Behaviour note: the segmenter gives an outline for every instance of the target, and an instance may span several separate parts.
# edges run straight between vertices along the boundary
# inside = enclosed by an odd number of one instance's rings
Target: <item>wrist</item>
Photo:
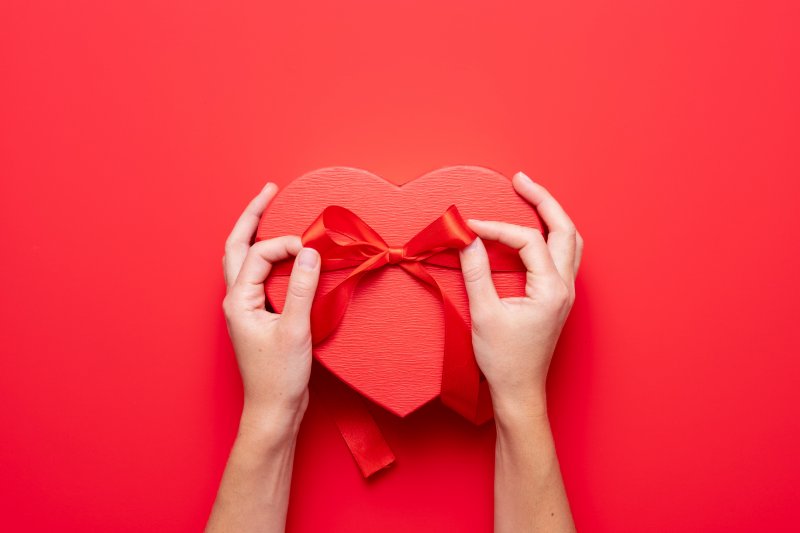
[[[538,427],[545,425],[549,426],[546,395],[544,387],[530,389],[524,393],[508,394],[500,394],[492,393],[493,413],[498,429],[507,428],[512,429],[522,426],[529,427],[533,426]]]
[[[237,440],[245,440],[253,445],[268,448],[290,444],[296,439],[305,409],[304,408],[292,409],[278,408],[266,409],[250,405],[246,401],[241,415]]]
[[[514,410],[495,415],[496,433],[496,443],[498,451],[503,450],[507,453],[520,453],[524,450],[541,450],[546,449],[547,445],[552,442],[552,435],[549,420],[546,411],[536,411]],[[544,459],[543,455],[540,459]]]

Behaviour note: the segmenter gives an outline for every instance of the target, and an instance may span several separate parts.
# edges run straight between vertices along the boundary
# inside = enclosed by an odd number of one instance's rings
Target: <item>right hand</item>
[[[548,191],[520,172],[514,175],[512,182],[515,191],[536,208],[549,229],[547,241],[537,229],[497,221],[467,220],[467,225],[480,236],[460,252],[461,265],[469,300],[473,347],[477,363],[489,384],[496,419],[517,415],[546,417],[546,377],[556,344],[575,298],[575,279],[581,259],[583,240],[572,221]],[[525,296],[499,298],[492,280],[489,261],[482,239],[495,240],[518,250],[527,271]]]

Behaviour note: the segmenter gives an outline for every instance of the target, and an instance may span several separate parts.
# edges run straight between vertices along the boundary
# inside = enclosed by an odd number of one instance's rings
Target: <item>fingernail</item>
[[[518,174],[517,175],[521,176],[522,178],[528,182],[528,183],[533,184],[533,181],[528,175],[521,171],[520,171],[516,173]]]
[[[268,182],[262,189],[262,191],[268,191],[273,189],[277,186],[272,182]]]
[[[300,267],[306,270],[313,270],[316,266],[318,262],[318,253],[314,248],[309,248],[303,247],[300,252],[297,259]]]
[[[477,237],[468,245],[464,249],[466,253],[473,253],[478,250],[478,245],[479,237]]]

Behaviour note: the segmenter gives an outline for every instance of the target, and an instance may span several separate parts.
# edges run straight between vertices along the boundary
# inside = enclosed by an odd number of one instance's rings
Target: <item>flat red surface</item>
[[[7,531],[197,531],[205,523],[236,427],[242,390],[221,314],[223,241],[242,208],[268,178],[281,184],[312,168],[342,164],[366,168],[398,183],[442,165],[466,163],[488,166],[509,174],[521,168],[548,186],[570,212],[587,240],[575,307],[553,365],[549,397],[558,451],[577,526],[584,531],[784,531],[797,529],[800,473],[800,384],[798,161],[800,14],[795,2],[486,2],[119,2],[10,1],[0,5],[0,216],[3,286],[0,305],[0,516]],[[475,428],[434,404],[403,421],[376,412],[399,458],[396,467],[368,483],[361,478],[334,425],[312,401],[297,448],[289,531],[488,531],[492,513],[493,430]]]

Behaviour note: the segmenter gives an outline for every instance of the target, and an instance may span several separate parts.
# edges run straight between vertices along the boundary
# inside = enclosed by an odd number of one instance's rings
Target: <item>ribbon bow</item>
[[[467,225],[454,204],[448,207],[446,211],[402,246],[391,246],[365,222],[351,211],[341,206],[332,205],[325,208],[301,236],[304,246],[315,248],[320,253],[322,272],[355,267],[344,280],[326,294],[316,296],[311,309],[312,344],[317,344],[333,333],[341,321],[354,291],[364,274],[391,265],[401,268],[437,292],[442,302],[445,321],[445,336],[440,397],[443,403],[473,423],[482,424],[493,417],[488,385],[476,364],[472,347],[471,330],[460,315],[451,299],[423,264],[460,269],[458,251],[472,242],[477,235]],[[391,463],[394,458],[367,413],[355,416],[349,413],[339,427],[364,474],[368,475]],[[493,242],[485,242],[492,271],[525,271],[524,266],[515,250]],[[273,274],[289,274],[291,265],[273,270]]]

